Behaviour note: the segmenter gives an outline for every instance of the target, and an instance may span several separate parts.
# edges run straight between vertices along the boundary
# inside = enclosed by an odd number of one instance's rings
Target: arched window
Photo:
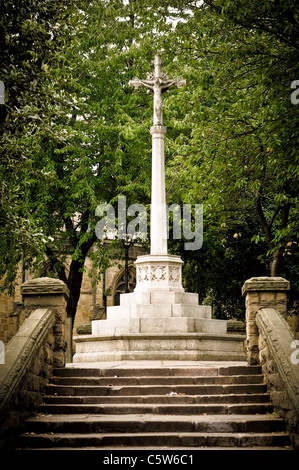
[[[116,305],[120,305],[120,294],[125,293],[126,291],[126,274],[125,267],[120,273],[117,279],[116,279],[114,292],[113,299],[113,303],[116,307]],[[134,289],[136,285],[136,270],[134,266],[129,266],[128,271],[127,288],[127,292],[133,292]]]

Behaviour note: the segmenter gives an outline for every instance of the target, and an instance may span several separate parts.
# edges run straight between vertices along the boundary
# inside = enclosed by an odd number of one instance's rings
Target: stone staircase
[[[229,366],[199,365],[198,367],[120,368],[103,369],[99,368],[67,368],[54,370],[54,376],[47,388],[44,403],[40,408],[38,415],[27,420],[24,431],[20,437],[17,447],[21,449],[75,449],[79,450],[106,449],[231,449],[291,449],[289,437],[283,420],[274,414],[260,367],[240,365]]]

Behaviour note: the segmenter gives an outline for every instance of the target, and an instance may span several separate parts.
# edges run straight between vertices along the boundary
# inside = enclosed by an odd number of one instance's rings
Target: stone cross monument
[[[151,199],[151,229],[150,233],[151,245],[151,255],[167,255],[167,227],[166,208],[165,185],[164,154],[164,138],[166,134],[166,129],[163,125],[162,98],[162,94],[169,90],[170,87],[174,85],[179,88],[186,85],[186,81],[179,78],[170,80],[167,74],[161,73],[161,66],[162,62],[159,54],[156,53],[154,63],[155,68],[154,72],[149,74],[146,80],[135,79],[130,81],[129,85],[136,88],[143,86],[147,88],[148,92],[154,94],[154,104],[153,125],[150,130],[152,137],[152,176]]]
[[[92,320],[92,335],[75,336],[76,350],[74,362],[134,360],[244,360],[243,347],[243,336],[232,341],[232,335],[226,333],[226,320],[212,320],[211,307],[198,305],[198,294],[186,292],[182,285],[182,268],[183,262],[179,256],[167,254],[167,229],[164,160],[164,140],[166,132],[162,119],[162,94],[173,85],[180,87],[186,84],[185,80],[178,79],[170,80],[167,75],[161,73],[161,59],[158,53],[154,60],[155,70],[145,80],[135,79],[129,82],[134,87],[144,86],[154,97],[154,121],[150,131],[152,135],[152,174],[151,205],[151,250],[149,255],[139,256],[135,262],[136,270],[136,286],[133,293],[120,294],[120,305],[107,307],[107,320]]]

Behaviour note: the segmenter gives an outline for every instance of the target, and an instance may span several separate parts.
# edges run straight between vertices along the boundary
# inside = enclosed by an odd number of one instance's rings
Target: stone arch
[[[112,301],[113,305],[119,305],[119,298],[121,293],[125,293],[125,268],[123,268],[118,274],[115,279],[113,283],[112,292]],[[128,292],[133,292],[134,289],[136,285],[136,269],[133,265],[129,265],[128,270]]]
[[[52,269],[52,264],[50,260],[46,261],[42,268],[40,269],[39,273],[39,277],[51,277],[50,272]],[[65,272],[66,277],[68,277],[70,269],[70,262],[69,260],[65,260],[62,264],[62,266]],[[55,275],[58,277],[58,273],[56,271]]]

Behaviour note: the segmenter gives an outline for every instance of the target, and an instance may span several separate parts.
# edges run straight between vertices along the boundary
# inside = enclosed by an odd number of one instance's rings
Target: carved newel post
[[[69,294],[69,289],[63,281],[53,278],[43,277],[26,281],[21,287],[21,292],[23,299],[25,312],[25,316],[29,315],[31,311],[37,308],[50,308],[55,314],[56,320],[53,331],[55,340],[54,351],[54,367],[64,367],[66,362],[67,361],[71,361],[71,341],[72,333],[69,328],[69,324],[66,312],[66,305]]]
[[[258,330],[256,323],[256,315],[261,308],[274,307],[285,319],[287,315],[287,294],[290,288],[290,282],[280,277],[253,277],[245,282],[242,288],[242,295],[245,296],[246,314],[246,350],[248,362],[253,365],[259,363],[259,354],[258,341],[259,337]]]

